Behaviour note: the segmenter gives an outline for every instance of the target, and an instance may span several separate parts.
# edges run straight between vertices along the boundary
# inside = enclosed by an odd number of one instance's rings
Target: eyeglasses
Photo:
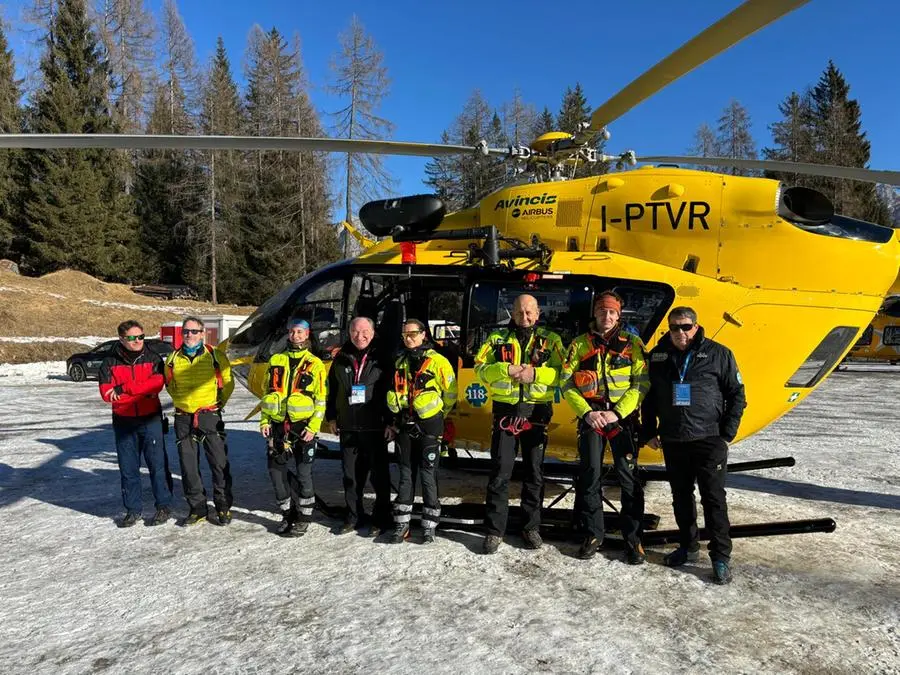
[[[694,324],[669,324],[669,330],[673,332],[680,331],[686,333],[690,331],[694,328]]]
[[[122,339],[128,342],[143,341],[145,337],[144,333],[138,335],[126,335],[122,336]]]
[[[423,333],[425,331],[419,330],[414,330],[416,331],[411,331],[403,332],[402,335],[404,337],[414,337]]]
[[[187,334],[192,335],[201,334],[205,331],[202,329],[184,329],[182,330],[183,334]]]

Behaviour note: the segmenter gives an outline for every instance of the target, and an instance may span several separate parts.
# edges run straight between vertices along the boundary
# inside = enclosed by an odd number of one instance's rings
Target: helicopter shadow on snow
[[[733,474],[728,476],[727,485],[730,488],[752,491],[809,500],[896,510],[900,510],[900,495],[888,494],[844,488],[824,486],[809,483],[770,478],[763,476],[745,474],[737,475]],[[900,486],[900,476],[895,476],[896,485]]]

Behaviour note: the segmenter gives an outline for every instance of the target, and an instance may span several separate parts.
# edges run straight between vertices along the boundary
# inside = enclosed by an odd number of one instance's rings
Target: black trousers
[[[727,463],[728,445],[722,438],[714,436],[687,442],[662,441],[663,452],[673,498],[673,510],[680,533],[680,546],[696,548],[698,539],[697,516],[694,489],[695,481],[699,489],[706,527],[710,538],[708,547],[711,560],[729,560],[732,549],[726,499],[725,483],[727,475]]]
[[[546,425],[542,423],[516,436],[507,431],[502,431],[499,426],[502,415],[495,415],[493,420],[491,454],[491,472],[487,489],[485,512],[485,529],[487,534],[501,536],[506,532],[509,509],[509,486],[518,449],[521,448],[525,474],[521,491],[521,504],[525,519],[523,530],[539,529],[544,490],[542,468],[547,442]]]
[[[301,440],[300,435],[305,429],[305,423],[297,423],[286,428],[284,422],[273,422],[271,427],[272,431],[272,442],[268,454],[268,471],[274,488],[276,501],[282,512],[287,512],[289,518],[294,521],[311,521],[315,502],[315,496],[312,473],[312,467],[315,457],[315,440],[305,442]],[[295,471],[291,471],[291,463],[294,464]]]
[[[411,516],[417,478],[421,477],[423,505],[422,524],[423,528],[435,528],[439,522],[440,510],[437,475],[440,456],[440,447],[443,430],[443,415],[439,415],[425,420],[420,420],[414,425],[404,425],[397,436],[396,443],[400,473],[397,497],[394,504],[394,522],[399,523],[409,523]]]
[[[197,414],[197,427],[193,427],[194,414],[176,413],[174,425],[182,476],[183,492],[190,508],[191,513],[203,514],[207,512],[207,497],[200,471],[200,445],[203,446],[212,477],[214,505],[217,511],[228,511],[233,504],[232,481],[224,434],[224,427],[219,411],[205,411]]]
[[[343,471],[343,485],[347,510],[347,521],[355,523],[366,516],[363,504],[363,494],[366,481],[370,478],[376,496],[373,513],[373,522],[384,528],[391,523],[391,492],[389,458],[383,428],[373,430],[341,431],[340,436]]]
[[[604,534],[604,520],[602,492],[604,438],[580,421],[578,443],[580,459],[579,473],[576,483],[576,505],[584,531],[602,541]],[[621,489],[620,530],[626,545],[635,546],[640,543],[644,510],[644,490],[638,479],[637,465],[638,459],[630,428],[624,427],[622,431],[609,441],[614,470]]]

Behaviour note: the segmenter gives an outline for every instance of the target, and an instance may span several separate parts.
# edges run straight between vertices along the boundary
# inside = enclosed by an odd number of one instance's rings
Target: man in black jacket
[[[392,523],[390,474],[387,445],[390,435],[386,395],[390,385],[391,370],[390,361],[380,354],[374,341],[375,333],[374,321],[365,317],[356,317],[350,323],[350,339],[334,359],[328,376],[326,419],[332,431],[339,434],[343,464],[343,478],[347,515],[341,533],[353,532],[366,516],[363,506],[363,491],[369,472],[376,497],[369,535],[375,537]]]
[[[746,403],[744,388],[733,353],[726,347],[706,337],[702,327],[698,325],[696,312],[691,307],[675,307],[668,316],[669,331],[649,354],[650,390],[642,406],[643,437],[651,447],[658,448],[661,444],[673,497],[673,508],[680,535],[679,547],[664,557],[664,564],[674,567],[700,559],[694,493],[695,480],[699,488],[706,527],[710,536],[709,551],[716,583],[725,584],[731,581],[730,557],[732,550],[725,489],[728,443],[735,438]]]

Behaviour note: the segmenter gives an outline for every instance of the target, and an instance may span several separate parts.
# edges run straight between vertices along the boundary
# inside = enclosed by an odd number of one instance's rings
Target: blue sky
[[[338,48],[337,37],[356,13],[382,50],[393,84],[381,112],[396,124],[395,140],[438,141],[475,87],[494,105],[501,105],[518,86],[525,100],[557,112],[565,88],[580,82],[593,108],[691,37],[741,3],[735,0],[630,0],[621,4],[571,0],[557,6],[547,2],[401,1],[370,2],[261,0],[180,0],[179,7],[196,46],[199,61],[207,62],[221,34],[239,79],[248,32],[253,24],[301,37],[313,102],[323,114],[341,107],[324,89],[330,78],[329,62]],[[792,90],[814,84],[831,58],[844,74],[863,110],[863,125],[872,143],[872,168],[900,169],[900,89],[898,83],[900,3],[882,0],[815,0],[692,72],[613,123],[608,151],[634,150],[639,154],[684,154],[701,122],[713,123],[732,97],[748,107],[759,148],[771,142],[767,126],[778,118],[777,104]],[[387,164],[398,180],[399,193],[422,192],[424,158],[391,158]],[[22,50],[21,1],[4,7],[15,52]],[[149,0],[150,6],[158,12],[163,0]]]

